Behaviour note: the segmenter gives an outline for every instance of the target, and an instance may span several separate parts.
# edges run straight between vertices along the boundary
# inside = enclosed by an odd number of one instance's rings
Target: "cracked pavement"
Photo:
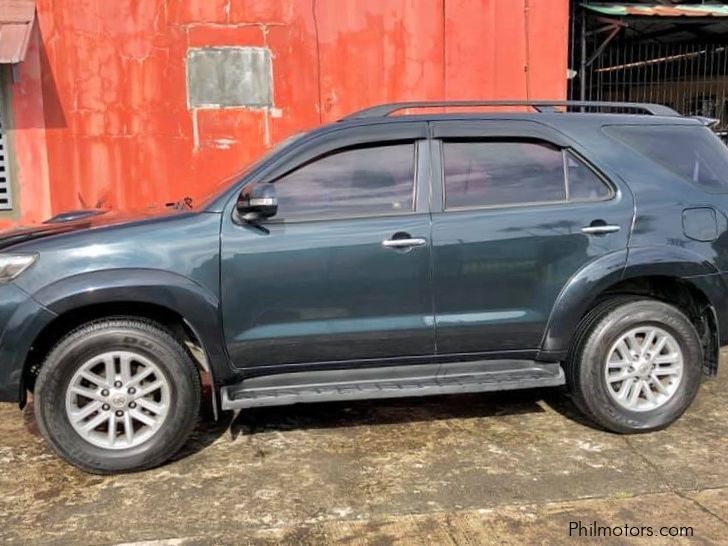
[[[190,442],[174,461],[158,469],[135,474],[105,477],[84,474],[59,460],[43,445],[29,409],[20,412],[12,404],[0,404],[0,542],[4,544],[102,544],[147,542],[163,544],[484,544],[554,543],[568,540],[571,521],[606,526],[671,526],[693,526],[693,538],[621,537],[604,541],[619,544],[725,544],[728,540],[728,410],[725,404],[728,376],[724,369],[717,379],[704,382],[695,404],[681,420],[666,431],[625,437],[594,429],[584,422],[559,390],[549,390],[299,406],[250,410],[215,425],[207,414]]]

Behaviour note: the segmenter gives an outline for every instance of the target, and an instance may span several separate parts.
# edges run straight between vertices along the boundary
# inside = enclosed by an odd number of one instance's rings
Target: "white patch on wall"
[[[208,47],[188,49],[187,57],[187,84],[188,106],[193,109],[198,108],[214,108],[237,107],[268,108],[273,105],[273,95],[271,53],[268,48],[256,47]]]

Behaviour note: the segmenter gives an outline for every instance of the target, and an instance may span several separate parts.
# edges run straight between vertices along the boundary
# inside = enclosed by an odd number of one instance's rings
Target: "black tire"
[[[57,454],[73,465],[87,472],[98,474],[108,474],[142,470],[160,465],[176,453],[186,441],[196,424],[199,414],[201,391],[200,378],[194,363],[185,348],[161,325],[142,319],[116,317],[96,321],[83,325],[66,336],[51,350],[41,368],[35,385],[34,396],[35,417],[42,435]],[[169,386],[169,410],[159,429],[141,444],[125,449],[106,449],[88,442],[71,425],[66,410],[66,393],[71,379],[84,362],[105,352],[115,350],[132,351],[152,361],[161,371]]]
[[[692,403],[699,388],[702,374],[703,352],[698,334],[690,320],[678,308],[660,301],[630,296],[617,296],[599,304],[584,318],[577,331],[567,362],[566,370],[567,382],[574,403],[588,418],[605,429],[619,433],[641,433],[663,429],[678,419]],[[670,334],[677,342],[683,354],[683,376],[675,392],[662,406],[646,411],[632,411],[618,404],[609,393],[604,373],[609,351],[622,335],[632,329],[643,325],[659,327]]]

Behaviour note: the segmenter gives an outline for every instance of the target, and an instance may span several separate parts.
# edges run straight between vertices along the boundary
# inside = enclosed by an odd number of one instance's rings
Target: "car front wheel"
[[[86,471],[103,474],[144,469],[159,465],[180,449],[195,425],[200,406],[200,379],[194,364],[185,348],[160,325],[144,320],[121,318],[111,318],[89,323],[70,333],[52,349],[41,368],[34,391],[35,414],[41,433],[58,454],[72,464]]]

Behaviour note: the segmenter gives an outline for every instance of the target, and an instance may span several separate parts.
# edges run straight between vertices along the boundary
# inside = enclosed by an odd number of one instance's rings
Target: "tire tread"
[[[585,315],[576,330],[566,363],[566,379],[573,403],[590,421],[607,430],[619,433],[630,433],[647,432],[664,428],[673,422],[685,411],[696,395],[702,373],[702,350],[697,332],[692,324],[682,311],[669,303],[643,296],[617,295],[599,303]],[[610,401],[603,387],[599,387],[603,373],[601,365],[592,362],[602,350],[599,346],[604,343],[604,335],[608,335],[608,321],[629,321],[633,314],[646,314],[658,317],[649,321],[669,325],[683,339],[685,355],[684,391],[679,400],[673,400],[663,407],[639,414],[622,409]]]
[[[201,397],[201,383],[199,374],[188,352],[165,326],[149,319],[123,316],[113,316],[91,321],[72,330],[56,343],[48,353],[42,364],[36,381],[34,399],[34,409],[37,424],[42,435],[57,454],[75,466],[87,472],[97,474],[111,474],[144,470],[159,466],[175,454],[183,445],[197,424]],[[139,332],[158,341],[174,354],[176,368],[191,382],[190,387],[192,398],[188,407],[182,409],[189,415],[184,416],[182,426],[172,434],[164,447],[151,456],[139,462],[125,466],[116,459],[111,463],[107,460],[90,454],[76,444],[84,440],[70,434],[59,438],[61,431],[51,430],[46,418],[46,413],[54,402],[43,397],[46,389],[54,387],[62,364],[59,359],[67,350],[91,336],[106,330],[126,330]]]

